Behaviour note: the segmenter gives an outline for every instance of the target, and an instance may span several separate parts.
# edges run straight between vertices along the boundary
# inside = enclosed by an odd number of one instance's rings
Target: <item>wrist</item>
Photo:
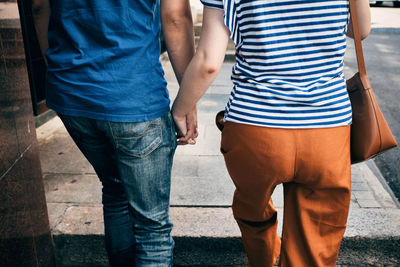
[[[176,105],[174,104],[171,109],[171,112],[174,118],[183,118],[184,116],[184,115]]]

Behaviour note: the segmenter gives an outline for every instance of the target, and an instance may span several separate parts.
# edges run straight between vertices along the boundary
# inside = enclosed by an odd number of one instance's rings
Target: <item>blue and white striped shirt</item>
[[[343,62],[346,46],[346,31],[348,19],[348,1],[335,0],[201,0],[205,6],[213,8],[224,9],[224,19],[236,47],[236,63],[233,68],[232,79],[234,86],[226,107],[225,120],[235,122],[268,127],[285,128],[322,128],[342,126],[351,124],[351,106],[347,92],[343,70]]]

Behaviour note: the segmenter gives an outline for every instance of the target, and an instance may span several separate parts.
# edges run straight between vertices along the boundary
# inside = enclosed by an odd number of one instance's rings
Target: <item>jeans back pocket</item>
[[[153,151],[161,144],[162,140],[162,132],[161,117],[151,121],[139,122],[110,122],[111,129],[116,147],[117,150],[128,156],[140,157],[144,157],[148,155]]]

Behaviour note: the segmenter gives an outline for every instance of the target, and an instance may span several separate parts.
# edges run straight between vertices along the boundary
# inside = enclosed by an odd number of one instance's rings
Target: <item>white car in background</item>
[[[372,1],[370,0],[370,3],[375,3],[376,5],[380,5],[384,2],[393,2],[393,6],[398,7],[400,7],[400,0],[392,0],[376,1]]]

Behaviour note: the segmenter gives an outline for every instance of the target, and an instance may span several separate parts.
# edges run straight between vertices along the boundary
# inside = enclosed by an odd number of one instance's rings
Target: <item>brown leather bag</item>
[[[355,0],[350,0],[350,7],[355,45],[359,72],[355,74],[352,78],[346,81],[348,91],[351,103],[353,120],[351,127],[351,163],[357,163],[369,159],[384,152],[389,149],[397,146],[397,143],[393,136],[383,115],[379,108],[366,73],[361,41],[357,18]],[[224,111],[219,111],[216,117],[216,125],[222,132],[223,126]]]
[[[224,116],[225,112],[226,111],[222,110],[218,112],[216,116],[215,121],[217,127],[222,133],[222,131],[224,127]]]
[[[352,22],[354,39],[355,45],[359,72],[346,82],[352,108],[353,121],[351,128],[351,159],[352,163],[360,162],[371,158],[389,149],[397,146],[397,143],[393,136],[383,115],[379,108],[366,73],[366,71],[357,17],[355,0],[350,0],[350,10]]]

